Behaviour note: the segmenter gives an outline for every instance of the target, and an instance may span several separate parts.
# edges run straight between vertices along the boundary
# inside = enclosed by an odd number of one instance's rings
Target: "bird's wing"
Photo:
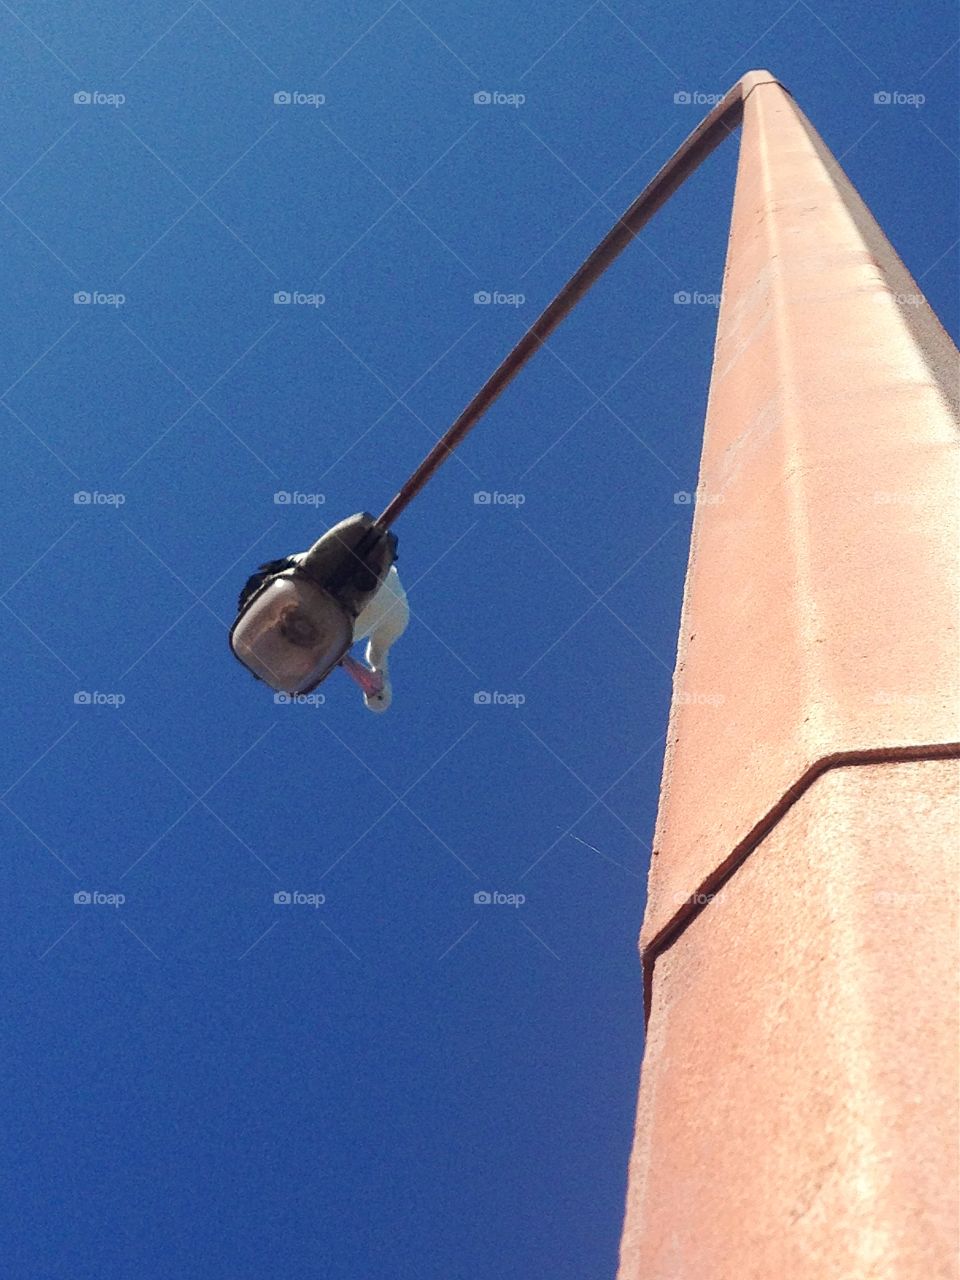
[[[250,576],[241,591],[238,600],[238,613],[242,613],[248,602],[259,589],[267,578],[286,569],[291,568],[298,561],[299,557],[288,557],[266,562],[260,566],[257,572]]]
[[[405,630],[409,621],[409,608],[406,596],[395,567],[391,567],[381,587],[368,605],[359,616],[355,627],[354,638],[358,640],[369,636],[374,649],[385,652]]]

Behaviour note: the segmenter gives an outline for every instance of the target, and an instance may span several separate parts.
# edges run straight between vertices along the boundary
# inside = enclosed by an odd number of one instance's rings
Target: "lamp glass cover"
[[[350,648],[353,638],[353,621],[333,596],[301,575],[280,576],[261,592],[235,623],[230,639],[234,654],[255,675],[276,690],[292,694],[306,692],[322,681]]]

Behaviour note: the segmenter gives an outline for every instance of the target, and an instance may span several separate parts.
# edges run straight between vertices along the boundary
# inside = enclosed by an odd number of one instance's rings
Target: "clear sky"
[[[0,7],[4,145],[0,154],[5,561],[0,616],[6,659],[2,798],[4,1275],[41,1280],[280,1277],[340,1280],[598,1280],[614,1273],[643,1035],[637,950],[692,509],[674,498],[694,489],[717,309],[673,296],[719,292],[737,144],[721,149],[599,284],[396,526],[414,619],[394,655],[394,708],[375,718],[339,672],[311,705],[280,705],[229,656],[226,639],[237,590],[258,561],[300,549],[345,514],[380,510],[434,439],[708,106],[745,70],[767,66],[787,84],[845,166],[951,333],[957,334],[956,15],[948,0],[916,6],[846,0],[639,5],[628,0],[263,2],[14,0]],[[323,905],[274,903],[276,892],[325,896]]]

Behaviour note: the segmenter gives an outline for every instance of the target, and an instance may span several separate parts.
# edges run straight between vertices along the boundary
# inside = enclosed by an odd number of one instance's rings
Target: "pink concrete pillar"
[[[912,278],[814,129],[780,85],[758,72],[745,96],[740,159],[718,331],[646,918],[641,935],[649,1020],[623,1238],[620,1280],[850,1280],[954,1277],[957,1257],[958,690],[957,353]]]

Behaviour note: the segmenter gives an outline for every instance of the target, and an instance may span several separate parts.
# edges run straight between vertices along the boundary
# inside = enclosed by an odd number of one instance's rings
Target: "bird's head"
[[[341,661],[340,665],[362,690],[365,705],[369,710],[380,713],[388,709],[392,700],[392,690],[389,678],[385,671],[374,671],[348,654]]]
[[[364,691],[364,703],[368,710],[378,713],[382,713],[390,707],[392,699],[392,689],[389,679],[382,679],[380,690],[370,692]]]

